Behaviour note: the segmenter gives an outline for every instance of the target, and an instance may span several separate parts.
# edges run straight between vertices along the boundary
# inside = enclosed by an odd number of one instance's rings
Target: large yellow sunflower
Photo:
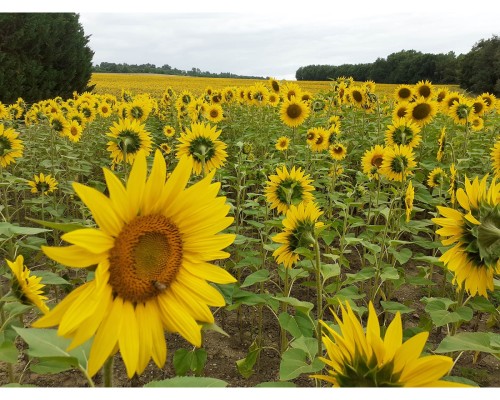
[[[112,139],[107,143],[108,145],[107,150],[111,153],[110,155],[114,163],[118,164],[124,161],[130,164],[132,164],[136,156],[140,150],[146,151],[147,155],[151,152],[152,140],[149,132],[145,130],[145,125],[141,124],[137,119],[133,119],[125,118],[113,123],[107,136]]]
[[[176,158],[187,156],[193,159],[193,172],[198,175],[209,172],[222,166],[226,160],[227,154],[226,150],[227,145],[218,139],[222,131],[217,129],[209,124],[198,123],[194,123],[183,132],[179,138],[180,143],[177,147]]]
[[[21,139],[18,139],[19,134],[12,128],[5,129],[4,125],[0,123],[0,166],[4,168],[11,163],[15,163],[15,159],[23,156],[24,145]]]
[[[398,181],[400,182],[406,179],[407,176],[412,174],[413,169],[416,167],[416,163],[414,159],[414,155],[412,149],[404,145],[397,146],[386,147],[381,167],[380,168],[380,174],[384,175],[390,180]]]
[[[276,175],[270,176],[264,191],[267,200],[271,205],[271,209],[277,208],[278,213],[285,213],[291,205],[297,205],[302,202],[306,203],[313,200],[313,196],[312,192],[315,188],[311,185],[312,179],[309,179],[309,175],[305,175],[300,167],[297,168],[293,167],[289,172],[285,166],[276,168]]]
[[[400,101],[394,108],[392,115],[393,120],[398,120],[401,118],[407,118],[411,103],[407,101]]]
[[[439,206],[437,208],[441,216],[431,220],[438,225],[443,226],[435,232],[444,237],[441,241],[444,246],[454,245],[439,258],[454,275],[453,282],[458,284],[460,288],[464,287],[471,296],[479,295],[487,297],[487,290],[493,291],[493,276],[500,273],[500,260],[497,248],[500,237],[498,226],[500,218],[498,205],[500,201],[500,185],[493,180],[488,189],[487,184],[488,174],[480,180],[477,176],[472,182],[465,176],[465,189],[459,188],[456,193],[456,197],[462,210]]]
[[[222,106],[219,104],[210,104],[205,107],[203,114],[205,118],[209,121],[213,123],[217,123],[223,120],[224,119]]]
[[[308,105],[304,102],[299,100],[294,96],[290,99],[285,99],[280,108],[280,117],[282,122],[286,125],[290,127],[296,127],[302,124],[306,120],[310,113],[310,109]]]
[[[406,117],[411,119],[415,123],[420,126],[428,125],[432,120],[435,116],[437,112],[438,104],[433,100],[426,99],[422,97],[420,97],[412,103],[410,103],[407,116]]]
[[[331,310],[339,327],[337,331],[321,320],[324,330],[322,340],[327,352],[326,357],[320,357],[328,368],[328,375],[315,375],[311,376],[330,383],[335,387],[467,387],[467,385],[441,380],[453,368],[453,359],[447,356],[435,355],[422,355],[429,333],[424,331],[412,337],[403,343],[403,329],[399,311],[385,331],[384,337],[381,336],[381,327],[373,303],[369,302],[366,332],[347,301],[346,306],[340,305],[342,312],[342,320]]]
[[[44,175],[42,172],[38,175],[34,175],[33,180],[27,182],[31,189],[31,193],[41,193],[42,195],[46,195],[53,192],[57,189],[58,182],[50,175]]]
[[[385,148],[380,145],[376,145],[367,150],[366,150],[361,160],[362,167],[362,171],[371,179],[379,179],[380,174],[380,170],[384,158]]]
[[[71,120],[70,122],[69,120],[63,131],[63,135],[67,137],[71,141],[75,143],[79,142],[82,136],[83,131],[83,127],[79,124],[77,120]]]
[[[421,130],[420,126],[414,123],[410,120],[404,118],[400,118],[392,122],[392,124],[388,126],[385,132],[385,141],[387,146],[400,145],[405,145],[413,149],[421,142],[422,138],[420,134],[419,134]]]
[[[300,256],[294,251],[300,247],[309,247],[314,244],[315,236],[315,230],[324,224],[321,222],[317,222],[318,218],[323,214],[314,202],[310,202],[306,203],[302,202],[298,206],[292,205],[286,213],[286,217],[282,222],[284,229],[272,238],[274,242],[283,244],[272,253],[275,259],[278,264],[282,263],[287,268],[292,268],[295,263],[299,260]]]
[[[30,271],[24,264],[24,259],[22,255],[18,255],[14,262],[5,259],[7,264],[11,270],[15,278],[12,284],[12,289],[15,296],[23,303],[32,304],[45,314],[49,311],[49,309],[45,302],[48,298],[43,295],[43,289],[45,285],[41,283],[42,277],[30,276]]]
[[[217,197],[221,183],[211,183],[213,173],[186,189],[192,168],[192,160],[184,156],[166,180],[166,165],[161,152],[156,150],[151,171],[148,178],[145,153],[141,151],[135,159],[126,187],[111,171],[103,169],[110,196],[106,196],[97,190],[77,183],[73,184],[75,191],[92,212],[98,228],[79,229],[62,235],[62,239],[72,245],[65,247],[41,247],[45,254],[57,262],[71,267],[82,268],[96,265],[95,279],[79,287],[71,293],[48,314],[34,323],[35,327],[41,328],[59,325],[57,334],[72,339],[71,350],[93,337],[88,364],[89,375],[94,376],[106,360],[120,350],[129,377],[142,373],[151,358],[161,369],[166,359],[166,347],[164,331],[177,332],[193,345],[201,346],[201,323],[213,323],[214,319],[208,306],[225,306],[224,297],[206,281],[224,284],[236,281],[229,273],[210,262],[230,256],[223,250],[234,241],[234,235],[220,233],[232,223],[233,218],[227,216],[229,208],[224,197]]]

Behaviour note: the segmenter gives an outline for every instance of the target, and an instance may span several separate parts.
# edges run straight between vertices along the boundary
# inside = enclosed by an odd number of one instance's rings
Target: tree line
[[[244,79],[267,79],[267,78],[256,76],[251,76],[239,75],[228,72],[214,73],[207,71],[202,71],[201,69],[193,67],[191,70],[184,70],[173,68],[168,64],[158,67],[154,64],[147,63],[145,64],[136,64],[118,63],[102,62],[93,66],[92,71],[100,73],[148,73],[172,75],[190,76],[199,77],[229,78]]]
[[[423,80],[428,80],[435,84],[459,84],[462,88],[475,93],[489,92],[500,96],[500,36],[494,35],[489,39],[482,39],[475,44],[469,53],[456,56],[454,52],[436,54],[424,53],[413,50],[404,50],[391,54],[385,58],[377,58],[374,63],[331,65],[310,65],[299,68],[296,72],[296,79],[318,81],[335,79],[342,76],[351,76],[357,81],[366,81],[371,80],[378,83],[406,84],[414,84]]]

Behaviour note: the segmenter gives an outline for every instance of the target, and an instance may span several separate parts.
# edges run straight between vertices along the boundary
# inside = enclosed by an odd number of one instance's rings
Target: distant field
[[[156,97],[160,97],[167,87],[170,87],[177,92],[187,90],[195,94],[199,94],[207,87],[217,90],[232,86],[239,87],[251,86],[260,80],[248,79],[212,78],[154,74],[134,74],[112,73],[93,73],[90,84],[96,84],[95,91],[98,94],[113,94],[117,96],[121,94],[122,89],[130,90],[133,94],[144,93],[149,93]],[[330,81],[299,81],[298,83],[303,90],[309,91],[314,94],[324,91],[330,90]],[[395,88],[399,85],[393,84],[377,84],[376,89],[376,94],[385,95],[393,94]],[[458,90],[458,85],[449,85],[448,87]],[[438,87],[443,85],[435,85]]]

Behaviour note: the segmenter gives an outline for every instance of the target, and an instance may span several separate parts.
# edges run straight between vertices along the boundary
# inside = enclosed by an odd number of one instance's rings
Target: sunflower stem
[[[317,298],[316,310],[317,328],[317,342],[318,344],[317,355],[320,356],[322,352],[321,325],[321,321],[323,313],[323,301],[322,296],[323,288],[321,276],[321,262],[320,258],[321,256],[319,243],[317,237],[314,243],[315,257],[316,282]]]
[[[114,361],[113,363],[114,358],[113,356],[109,356],[107,360],[105,362],[103,366],[104,387],[113,387],[113,371]]]
[[[283,297],[288,297],[290,289],[290,279],[288,269],[285,265],[284,267],[283,293]],[[280,354],[283,354],[286,349],[288,345],[288,340],[287,336],[286,331],[281,325],[280,328]],[[282,301],[282,312],[287,314],[287,303]]]

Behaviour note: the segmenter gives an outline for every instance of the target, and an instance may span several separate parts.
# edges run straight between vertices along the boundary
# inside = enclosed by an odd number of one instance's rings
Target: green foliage
[[[91,76],[93,51],[88,47],[89,37],[85,35],[79,20],[79,15],[74,13],[2,13],[0,17],[0,82],[0,101],[7,103],[14,103],[20,96],[28,103],[58,96],[69,99],[74,91],[81,93],[85,91]]]
[[[476,94],[487,92],[500,96],[500,36],[494,35],[489,39],[482,39],[474,45],[470,52],[461,57],[460,62],[460,69],[459,82],[461,87]]]

